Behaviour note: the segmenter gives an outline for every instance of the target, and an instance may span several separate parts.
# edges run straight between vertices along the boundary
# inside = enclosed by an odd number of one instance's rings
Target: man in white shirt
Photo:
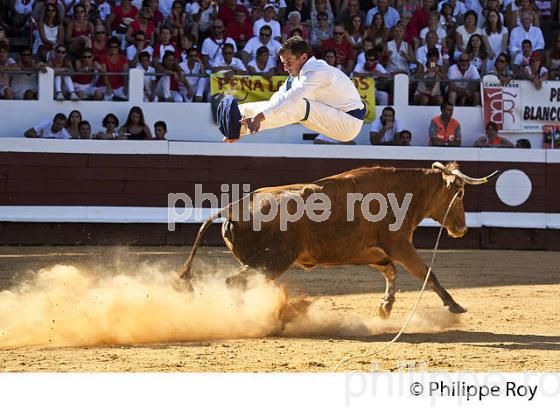
[[[384,108],[380,117],[379,117],[372,123],[370,131],[370,143],[373,145],[391,145],[395,140],[403,129],[402,125],[400,123],[395,117],[395,110],[389,106]]]
[[[339,141],[349,141],[354,139],[361,130],[366,110],[358,92],[352,81],[340,70],[310,56],[310,46],[300,37],[292,37],[285,42],[279,51],[280,58],[290,77],[268,101],[243,104],[238,107],[243,118],[241,122],[241,136],[263,130],[299,123],[314,131]],[[236,140],[224,139],[229,143]]]
[[[265,25],[268,25],[272,30],[272,37],[278,41],[280,41],[281,37],[281,27],[279,22],[274,19],[275,15],[276,15],[275,10],[273,5],[267,4],[264,9],[264,16],[253,24],[253,34],[259,33],[260,28]]]
[[[479,93],[480,83],[473,81],[459,81],[462,80],[480,80],[480,75],[477,69],[470,63],[470,59],[468,53],[462,53],[459,58],[458,62],[450,67],[448,73],[448,80],[457,80],[449,82],[449,90],[448,101],[454,105],[480,105],[480,91]]]
[[[232,44],[234,48],[234,52],[237,52],[235,41],[225,35],[225,27],[223,22],[220,18],[213,21],[212,31],[212,35],[204,40],[202,45],[201,52],[204,65],[208,68],[215,65],[214,61],[217,57],[221,56],[223,47],[227,43]]]
[[[530,40],[532,45],[533,50],[539,51],[544,49],[545,43],[541,29],[532,25],[532,21],[533,17],[531,13],[523,12],[521,16],[521,25],[513,28],[510,34],[509,48],[510,53],[513,59],[521,50],[523,40]]]
[[[436,48],[439,53],[438,65],[445,66],[449,63],[449,57],[447,54],[443,54],[442,46],[438,43],[439,38],[436,32],[432,30],[427,32],[425,41],[427,41],[425,45],[418,48],[416,55],[417,62],[425,65],[427,61],[427,56],[429,48]]]
[[[374,16],[379,12],[383,14],[385,25],[389,30],[400,21],[400,16],[398,11],[392,7],[389,6],[389,0],[377,0],[377,6],[369,10],[366,16],[366,26],[368,27],[372,24]]]
[[[438,12],[441,13],[443,6],[447,3],[449,3],[453,9],[452,15],[455,19],[459,19],[461,16],[467,12],[467,8],[463,2],[459,0],[449,0],[447,1],[443,1],[439,2],[437,9]]]
[[[373,77],[375,86],[375,95],[376,105],[384,106],[388,105],[389,95],[387,91],[381,89],[387,89],[386,79],[390,77],[383,65],[379,64],[376,50],[367,50],[365,54],[365,61],[362,63],[358,63],[354,68],[352,74],[357,77]]]
[[[263,46],[267,47],[269,51],[269,60],[271,64],[275,65],[276,63],[278,50],[280,49],[281,45],[279,42],[272,38],[272,31],[269,25],[265,25],[260,28],[257,36],[252,37],[246,44],[242,52],[242,60],[246,63],[255,59],[258,49]]]
[[[66,122],[66,117],[63,113],[59,113],[54,116],[53,121],[45,121],[29,129],[24,133],[25,137],[32,138],[71,139],[71,135],[65,130]]]
[[[232,44],[225,44],[222,50],[222,55],[214,60],[215,65],[211,67],[212,72],[227,71],[231,72],[237,75],[242,75],[248,73],[246,68],[240,59],[234,57],[234,50]]]

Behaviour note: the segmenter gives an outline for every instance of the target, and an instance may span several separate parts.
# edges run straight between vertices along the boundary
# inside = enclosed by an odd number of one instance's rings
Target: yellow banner
[[[211,94],[228,94],[233,96],[241,103],[243,103],[268,100],[279,88],[286,80],[288,76],[274,76],[269,79],[258,76],[232,76],[228,78],[217,75],[211,75]],[[359,93],[366,107],[366,113],[365,122],[372,122],[375,118],[375,97],[374,82],[373,78],[368,78],[354,77],[351,78]]]

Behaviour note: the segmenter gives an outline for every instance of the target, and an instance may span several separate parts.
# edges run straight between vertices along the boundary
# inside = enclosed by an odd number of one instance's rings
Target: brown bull
[[[190,285],[192,261],[204,234],[215,219],[223,217],[222,235],[227,246],[242,264],[241,271],[227,280],[229,284],[243,283],[249,272],[257,270],[274,280],[294,264],[309,269],[318,266],[369,265],[379,270],[386,278],[386,291],[379,309],[380,317],[389,317],[395,298],[396,262],[420,280],[424,280],[428,269],[412,244],[413,234],[419,223],[427,217],[443,224],[451,237],[462,237],[467,230],[463,201],[464,185],[486,183],[495,173],[485,178],[475,179],[462,174],[455,162],[445,166],[436,162],[431,169],[402,169],[378,167],[356,169],[309,183],[259,189],[235,204],[230,205],[206,220],[200,229],[189,257],[177,274]],[[314,194],[324,194],[330,202],[330,214],[322,222],[305,214],[296,221],[287,223],[282,230],[280,214],[261,224],[260,229],[255,229],[256,209],[260,216],[269,214],[274,202],[286,204],[286,211],[292,215],[297,214],[295,196],[307,201]],[[393,204],[405,206],[409,197],[408,208],[396,230],[397,215],[388,211],[383,219],[372,222],[371,215],[383,215],[383,199],[370,200],[364,204],[367,194],[388,198],[392,208]],[[462,313],[467,311],[456,303],[432,271],[428,283],[452,313]],[[456,192],[458,194],[444,222],[446,211]],[[349,200],[349,195],[363,200]],[[248,218],[242,215],[249,209]]]

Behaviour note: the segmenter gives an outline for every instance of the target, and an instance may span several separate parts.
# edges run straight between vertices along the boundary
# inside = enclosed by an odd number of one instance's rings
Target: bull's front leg
[[[396,269],[394,265],[389,259],[378,264],[372,264],[371,266],[375,268],[381,272],[384,276],[386,280],[386,288],[385,292],[384,297],[378,309],[378,313],[381,318],[386,320],[390,316],[395,299],[395,289]]]

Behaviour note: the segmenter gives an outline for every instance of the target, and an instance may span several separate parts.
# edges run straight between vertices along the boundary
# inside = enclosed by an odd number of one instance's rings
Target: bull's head
[[[458,164],[454,162],[449,163],[445,166],[439,162],[432,163],[432,168],[441,170],[441,173],[446,189],[439,190],[440,194],[434,199],[436,203],[432,211],[431,218],[437,221],[444,226],[451,237],[461,237],[466,233],[467,229],[463,199],[465,185],[478,185],[486,183],[500,171],[496,171],[483,178],[472,178],[462,173],[458,168]],[[448,207],[457,193],[457,195],[444,222],[444,217]]]

